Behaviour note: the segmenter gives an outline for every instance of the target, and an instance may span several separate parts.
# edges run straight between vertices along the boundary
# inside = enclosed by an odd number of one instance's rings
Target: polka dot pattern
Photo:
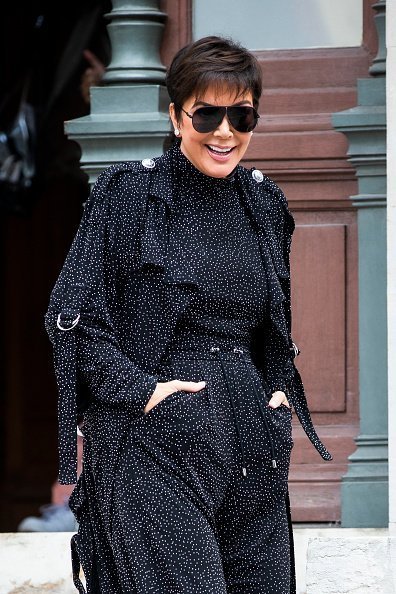
[[[74,447],[76,418],[83,418],[84,468],[69,502],[80,526],[72,541],[74,580],[79,592],[191,594],[287,593],[295,591],[286,489],[292,444],[291,411],[283,406],[273,411],[266,405],[274,389],[286,389],[306,432],[324,458],[330,455],[319,440],[311,422],[291,353],[289,249],[294,224],[282,193],[272,181],[238,166],[227,179],[209,178],[195,169],[176,145],[160,158],[114,166],[105,171],[95,185],[78,232],[51,297],[45,325],[53,343],[59,392],[61,482],[75,481]],[[145,415],[143,409],[158,382],[173,379],[206,380],[206,387],[198,393],[174,392]],[[78,576],[81,563],[86,579],[85,589]],[[78,316],[80,320],[71,331],[66,330]]]

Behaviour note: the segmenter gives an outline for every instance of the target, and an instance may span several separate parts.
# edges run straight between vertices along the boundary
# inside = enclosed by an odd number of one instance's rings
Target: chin
[[[203,173],[209,176],[219,178],[225,177],[231,173],[235,168],[238,164],[240,162],[234,159],[230,162],[221,164],[217,163],[206,163],[208,162],[202,164],[202,169],[200,166],[199,168]]]
[[[213,168],[213,166],[210,171],[208,169],[206,172],[207,175],[218,178],[226,177],[234,170],[237,165],[237,163],[236,163],[231,166],[223,167],[217,167]]]

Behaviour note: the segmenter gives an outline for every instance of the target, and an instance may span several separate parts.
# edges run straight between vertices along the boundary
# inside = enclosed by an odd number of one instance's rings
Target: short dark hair
[[[262,91],[262,73],[257,59],[250,51],[231,39],[215,36],[209,36],[200,39],[180,49],[175,55],[166,75],[166,84],[171,101],[175,104],[175,114],[178,121],[180,118],[182,105],[190,96],[194,95],[198,98],[203,95],[211,84],[220,89],[225,84],[235,90],[236,97],[247,92],[252,92],[253,106],[258,109],[259,101]]]

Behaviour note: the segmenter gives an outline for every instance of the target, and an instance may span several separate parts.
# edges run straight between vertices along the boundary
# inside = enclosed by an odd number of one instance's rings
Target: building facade
[[[210,34],[228,35],[255,51],[264,72],[264,91],[260,106],[260,121],[243,164],[257,167],[275,180],[284,190],[297,225],[292,248],[293,337],[302,351],[296,362],[302,375],[315,425],[335,459],[330,463],[323,462],[309,443],[299,425],[295,423],[290,487],[294,522],[357,524],[365,520],[352,514],[357,489],[367,497],[374,491],[380,498],[381,513],[373,514],[373,526],[386,524],[386,418],[368,406],[378,396],[380,410],[386,410],[386,367],[381,367],[384,332],[382,316],[370,321],[371,295],[381,295],[376,307],[381,311],[384,294],[382,260],[386,258],[385,248],[376,234],[383,221],[386,200],[381,189],[384,177],[383,126],[368,107],[381,107],[381,79],[385,81],[379,20],[384,15],[385,3],[371,0],[304,1],[284,0],[271,4],[250,0],[246,12],[237,1],[219,0],[215,4],[209,0],[113,1],[107,20],[113,54],[101,85],[92,89],[90,108],[75,115],[63,112],[68,140],[81,146],[81,164],[92,180],[110,162],[158,155],[169,126],[163,82],[165,68],[178,48],[193,39]],[[1,469],[0,516],[2,530],[13,530],[20,518],[47,501],[56,472],[56,393],[51,371],[50,350],[41,324],[47,298],[79,219],[81,202],[74,187],[56,180],[39,199],[31,217],[25,220],[8,217],[3,222],[3,276],[5,283],[3,334],[3,463]],[[372,351],[366,340],[374,327],[378,329]],[[364,172],[370,155],[379,155]],[[367,156],[355,143],[370,147]],[[379,385],[380,396],[372,392],[372,384]],[[356,107],[364,123],[356,123]],[[51,200],[56,197],[56,210],[51,209]],[[367,249],[364,262],[358,257]]]

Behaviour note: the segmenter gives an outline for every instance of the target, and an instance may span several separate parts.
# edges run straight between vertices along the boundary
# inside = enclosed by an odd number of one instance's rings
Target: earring
[[[178,128],[175,128],[174,131],[175,136],[178,137],[180,136],[180,132]]]

